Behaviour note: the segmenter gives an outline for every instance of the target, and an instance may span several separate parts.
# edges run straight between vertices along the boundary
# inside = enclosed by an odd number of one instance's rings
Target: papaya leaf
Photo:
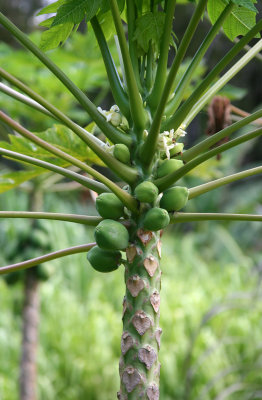
[[[233,3],[239,6],[241,6],[251,11],[253,11],[257,13],[258,11],[254,5],[254,3],[257,3],[257,1],[249,0],[232,0]]]
[[[74,157],[89,164],[96,164],[103,165],[100,159],[88,148],[86,144],[71,131],[62,125],[54,125],[54,126],[41,133],[35,133],[35,135]],[[10,143],[6,142],[0,142],[0,147],[23,154],[28,156],[35,157],[41,160],[53,163],[53,164],[64,167],[70,165],[69,163],[61,159],[38,146],[27,139],[19,136],[9,135]]]
[[[110,10],[110,6],[108,0],[102,0],[101,11],[99,12],[104,13],[105,13]],[[125,5],[125,0],[117,0],[118,5],[119,9],[119,11],[121,14],[124,9]]]
[[[137,42],[138,46],[146,53],[149,47],[149,43],[151,40],[153,44],[158,46],[163,33],[165,18],[165,13],[156,11],[158,12],[148,12],[137,19],[136,24],[136,28],[134,38]]]
[[[39,168],[35,168],[37,169],[31,169],[27,170],[19,171],[4,173],[0,175],[0,193],[2,193],[12,189],[27,181],[32,179],[43,173],[47,172],[46,170]]]
[[[256,21],[256,10],[250,10],[250,6],[249,8],[246,6],[254,3],[250,0],[243,1],[239,0],[234,0],[235,5],[230,14],[226,19],[223,25],[223,29],[226,35],[229,39],[233,41],[235,37],[240,35],[244,35],[255,25]],[[214,24],[226,6],[229,0],[209,0],[207,6],[208,13],[212,24]],[[245,7],[239,3],[245,3]]]
[[[42,9],[40,11],[37,15],[40,15],[52,13],[56,13],[58,9],[66,0],[58,0],[53,3],[48,5]]]
[[[59,25],[51,26],[48,30],[44,31],[41,37],[41,39],[40,46],[41,50],[45,51],[57,48],[59,45],[64,43],[68,38],[72,31],[75,25],[71,22],[66,22],[64,23]],[[50,21],[50,19],[49,18],[48,20],[44,22]],[[53,17],[52,20],[54,21]]]
[[[69,0],[60,6],[58,10],[52,25],[53,26],[59,25],[70,22],[70,23],[77,24],[81,22],[84,18],[88,21],[96,14],[101,5],[102,0],[78,0],[77,2],[74,0]]]

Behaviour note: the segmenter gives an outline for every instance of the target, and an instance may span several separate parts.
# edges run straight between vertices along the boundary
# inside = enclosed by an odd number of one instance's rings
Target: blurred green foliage
[[[2,42],[0,45],[0,58],[1,66],[9,72],[21,80],[38,93],[60,109],[71,118],[82,124],[87,124],[89,116],[82,109],[78,107],[74,98],[65,88],[59,80],[55,77],[31,54],[23,49],[17,50]],[[87,36],[76,32],[68,42],[62,47],[48,53],[49,56],[79,88],[98,98],[98,103],[105,97],[109,89],[109,84],[106,75],[105,69],[100,57],[99,47],[96,42],[93,32],[90,31]],[[0,107],[8,111],[9,115],[24,124],[30,129],[40,131],[51,126],[55,121],[45,116],[1,93],[0,100]],[[41,33],[36,31],[28,36],[39,46]],[[112,53],[115,55],[115,47],[111,46]]]

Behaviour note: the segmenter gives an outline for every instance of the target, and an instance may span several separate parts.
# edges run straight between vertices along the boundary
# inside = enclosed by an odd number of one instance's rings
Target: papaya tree
[[[36,110],[54,118],[60,123],[54,128],[67,133],[70,146],[64,146],[59,140],[59,134],[33,133],[1,111],[0,120],[24,138],[0,147],[0,155],[31,166],[19,179],[26,180],[48,171],[53,171],[98,193],[96,205],[100,217],[32,212],[1,212],[1,217],[63,220],[94,226],[94,242],[54,252],[1,268],[0,274],[31,267],[52,259],[86,251],[90,266],[100,272],[111,272],[123,264],[126,292],[123,302],[123,333],[121,338],[120,381],[119,399],[159,399],[160,364],[158,358],[162,330],[159,325],[161,277],[161,237],[167,225],[189,221],[228,220],[262,221],[262,215],[211,213],[193,213],[181,211],[191,199],[227,184],[261,173],[262,167],[257,167],[220,178],[195,187],[185,187],[181,179],[201,164],[215,156],[260,136],[262,127],[252,128],[242,135],[237,133],[242,127],[251,126],[262,117],[261,109],[215,132],[206,139],[184,150],[183,138],[190,124],[221,89],[261,51],[262,43],[259,32],[262,28],[262,19],[256,18],[257,12],[254,0],[195,0],[193,14],[178,44],[173,29],[177,0],[141,0],[99,0],[58,0],[45,7],[40,14],[53,14],[41,24],[48,29],[43,33],[40,49],[10,21],[0,13],[0,23],[24,46],[40,60],[64,85],[76,99],[92,121],[87,129],[76,123],[50,102],[7,71],[0,69],[0,77],[10,85],[5,85],[3,90]],[[83,19],[88,23],[88,30],[93,30],[104,62],[114,102],[108,111],[96,106],[44,52],[63,43]],[[184,99],[184,93],[190,84],[195,71],[221,29],[230,40],[241,37],[196,86],[188,98]],[[179,81],[177,78],[190,44],[198,41],[198,27],[207,11],[211,26]],[[120,61],[113,60],[107,41],[113,32]],[[104,175],[92,165],[99,162],[108,167],[110,174]],[[240,53],[253,38],[251,47],[244,55]],[[175,50],[173,61],[169,66],[171,48]],[[10,84],[20,90],[11,91]]]

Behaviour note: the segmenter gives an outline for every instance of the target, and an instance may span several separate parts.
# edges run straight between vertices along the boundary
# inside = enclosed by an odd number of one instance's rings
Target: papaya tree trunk
[[[24,294],[24,299],[25,299],[23,311],[22,351],[20,367],[20,400],[36,400],[37,397],[36,392],[36,384],[37,372],[36,363],[37,351],[38,333],[39,311],[38,286],[38,280],[36,274],[35,269],[29,269],[25,271]]]
[[[37,400],[37,389],[36,385],[37,379],[37,356],[38,334],[39,312],[39,301],[38,292],[39,280],[38,280],[35,267],[30,269],[25,270],[24,287],[24,305],[22,318],[23,322],[22,335],[20,370],[19,388],[20,394],[20,400]],[[36,185],[30,194],[29,203],[29,207],[30,211],[39,211],[42,207],[42,192]],[[33,221],[32,226],[32,235],[33,233],[33,228],[35,223]]]
[[[160,233],[147,231],[139,229],[135,233],[131,244],[127,249],[127,262],[125,268],[125,272],[126,292],[123,303],[123,332],[121,340],[121,355],[119,368],[121,385],[118,395],[118,399],[123,400],[159,400],[159,387],[160,365],[158,358],[158,354],[160,346],[160,338],[162,330],[159,327],[159,318],[161,275],[160,264],[161,248]]]

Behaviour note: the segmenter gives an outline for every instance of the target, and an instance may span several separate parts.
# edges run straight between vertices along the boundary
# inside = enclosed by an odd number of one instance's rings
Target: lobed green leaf
[[[230,40],[234,40],[234,38],[240,35],[244,35],[255,25],[256,21],[256,11],[255,7],[251,9],[250,3],[254,6],[252,0],[234,0],[235,5],[232,10],[232,11],[225,21],[223,25],[223,29],[225,33]],[[208,13],[212,24],[214,24],[226,6],[229,0],[209,0],[207,7]]]
[[[148,51],[150,40],[152,44],[158,47],[164,28],[165,16],[165,12],[148,12],[137,19],[136,24],[136,28],[134,38],[137,42],[138,46],[142,49],[143,52],[147,53]]]
[[[27,181],[32,179],[38,176],[39,175],[47,172],[46,170],[39,168],[35,168],[33,169],[4,173],[0,175],[0,193],[2,193],[12,189]]]
[[[69,129],[62,125],[57,124],[43,132],[39,133],[35,133],[38,137],[55,146],[61,150],[74,157],[89,164],[96,164],[103,165],[101,161],[84,142]],[[59,158],[33,143],[27,139],[19,136],[9,135],[10,143],[6,142],[0,142],[0,147],[32,157],[36,157],[41,160],[53,163],[53,164],[64,167],[69,165],[69,163]]]

